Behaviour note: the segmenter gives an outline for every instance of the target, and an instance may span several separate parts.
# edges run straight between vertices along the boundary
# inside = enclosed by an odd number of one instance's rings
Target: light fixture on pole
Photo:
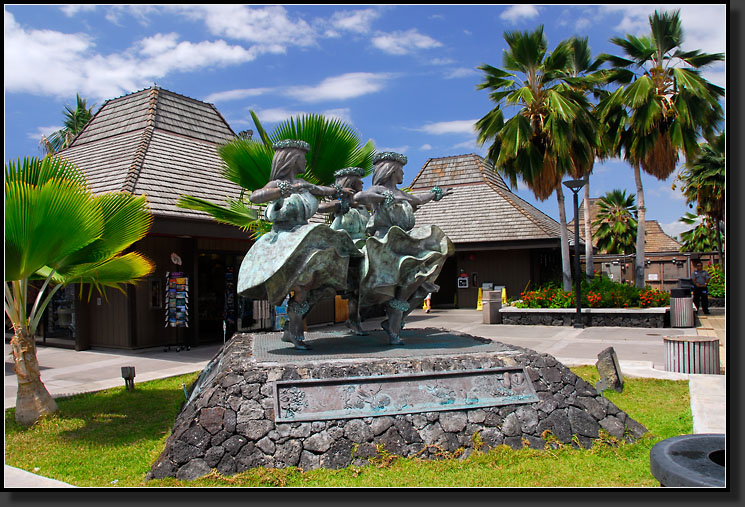
[[[579,228],[578,211],[579,210],[578,195],[579,190],[584,186],[585,182],[581,180],[569,180],[562,183],[573,192],[574,202],[574,213],[575,235],[574,243],[575,251],[575,283],[576,315],[574,325],[575,328],[584,328],[581,316],[581,305],[580,272]]]

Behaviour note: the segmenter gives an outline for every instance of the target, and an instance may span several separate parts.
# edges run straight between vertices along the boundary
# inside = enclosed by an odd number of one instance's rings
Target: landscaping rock
[[[146,480],[171,477],[193,480],[216,468],[222,475],[230,475],[255,467],[343,468],[351,464],[362,465],[379,455],[379,448],[396,455],[441,459],[457,452],[459,456],[469,456],[475,442],[482,442],[482,452],[504,444],[517,449],[526,446],[542,450],[549,432],[560,442],[592,448],[601,428],[616,438],[632,441],[648,431],[550,355],[512,346],[504,346],[510,353],[484,352],[446,356],[387,359],[361,358],[356,362],[262,363],[253,360],[251,334],[236,334],[213,360],[215,371],[203,385],[191,386],[196,394],[182,409],[164,449],[147,475]],[[274,419],[274,381],[291,379],[337,379],[351,377],[473,370],[522,366],[537,395],[537,401],[445,411],[433,410],[419,413],[277,423]]]

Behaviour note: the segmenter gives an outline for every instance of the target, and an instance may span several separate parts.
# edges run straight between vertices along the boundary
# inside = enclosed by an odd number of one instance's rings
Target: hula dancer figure
[[[293,343],[296,349],[309,349],[305,343],[303,319],[314,303],[347,287],[348,264],[351,257],[360,255],[349,235],[319,223],[308,224],[308,219],[316,213],[319,205],[318,197],[327,197],[338,193],[335,188],[315,185],[296,177],[306,169],[305,155],[311,147],[301,140],[284,140],[272,145],[275,150],[269,184],[251,194],[250,199],[252,203],[269,203],[265,211],[265,218],[273,223],[271,231],[258,239],[248,252],[241,265],[238,280],[238,294],[254,299],[267,299],[272,305],[279,305],[287,295],[292,294],[288,306],[288,321],[281,340]]]
[[[391,152],[378,153],[373,159],[374,167],[372,187],[355,195],[353,199],[373,210],[367,229],[369,236],[366,242],[360,285],[360,306],[370,306],[384,304],[387,317],[381,325],[388,335],[391,345],[404,345],[400,335],[404,319],[416,306],[421,305],[426,293],[435,292],[440,288],[434,283],[447,257],[454,253],[453,244],[440,228],[432,225],[416,227],[414,213],[417,207],[431,201],[438,201],[452,192],[452,188],[444,191],[437,186],[425,193],[412,194],[401,191],[396,187],[403,182],[403,166],[408,162],[404,155]]]
[[[345,231],[350,237],[360,251],[360,257],[350,259],[347,289],[343,292],[343,297],[348,300],[349,317],[344,324],[357,335],[361,336],[369,334],[362,329],[358,302],[359,298],[359,286],[361,265],[366,236],[366,227],[371,216],[366,208],[354,200],[354,195],[362,190],[363,184],[364,169],[357,167],[349,167],[334,172],[336,180],[334,186],[337,190],[336,201],[327,201],[320,204],[318,213],[331,213],[334,217],[331,229]]]

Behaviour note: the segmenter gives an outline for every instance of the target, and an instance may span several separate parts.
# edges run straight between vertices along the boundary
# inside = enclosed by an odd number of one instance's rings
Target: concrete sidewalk
[[[723,364],[726,351],[724,309],[712,309],[712,315],[696,317],[696,328],[676,329],[592,327],[577,329],[569,327],[497,325],[482,324],[482,312],[474,310],[434,310],[428,314],[416,309],[408,318],[406,325],[410,328],[435,327],[476,335],[550,354],[567,366],[595,364],[599,352],[611,346],[615,349],[624,377],[647,377],[689,381],[694,433],[724,433],[726,425],[726,402],[725,375],[692,375],[664,371],[664,336],[679,335],[710,335],[719,337]],[[121,366],[135,366],[135,383],[187,373],[200,371],[221,348],[222,342],[178,352],[161,348],[138,351],[99,349],[78,352],[67,349],[39,346],[37,355],[41,369],[41,377],[50,393],[56,397],[123,386]],[[5,465],[4,487],[9,488],[53,488],[69,485]],[[5,409],[14,406],[17,386],[10,353],[10,345],[6,342]],[[371,319],[363,323],[363,328],[376,329],[381,319]],[[317,327],[315,330],[342,330],[342,325]]]

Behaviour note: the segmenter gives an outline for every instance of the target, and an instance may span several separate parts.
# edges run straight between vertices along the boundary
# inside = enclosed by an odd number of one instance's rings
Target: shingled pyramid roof
[[[213,105],[154,86],[128,95],[106,101],[70,146],[58,154],[79,166],[87,175],[94,193],[120,191],[147,195],[153,215],[181,218],[209,218],[205,213],[178,208],[174,205],[181,194],[186,194],[222,203],[225,196],[238,197],[241,188],[220,176],[219,170],[223,163],[216,150],[218,145],[236,135]]]
[[[672,252],[679,252],[682,245],[673,238],[664,232],[657,220],[645,220],[645,252],[651,253]],[[599,208],[598,204],[599,198],[589,198],[590,208],[590,217],[593,222],[597,219]],[[584,201],[579,206],[580,237],[584,240]],[[574,222],[572,219],[568,225],[570,233],[574,230]],[[593,236],[599,226],[593,224],[592,229]]]
[[[415,191],[426,191],[436,185],[444,189],[453,187],[453,193],[440,201],[427,203],[416,211],[416,225],[433,224],[439,226],[455,244],[531,240],[560,240],[560,224],[513,193],[495,171],[490,163],[477,154],[428,159],[409,187]]]

